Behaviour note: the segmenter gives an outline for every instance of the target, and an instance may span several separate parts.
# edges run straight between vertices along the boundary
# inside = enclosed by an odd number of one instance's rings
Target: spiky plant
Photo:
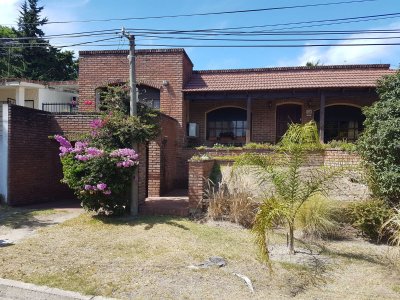
[[[268,180],[272,181],[275,190],[273,196],[266,198],[261,205],[256,217],[252,230],[255,235],[255,239],[260,251],[261,259],[269,265],[268,239],[268,233],[274,228],[277,223],[282,223],[286,225],[289,237],[288,244],[290,254],[295,254],[294,243],[295,222],[300,208],[315,195],[322,193],[326,191],[328,181],[342,172],[342,168],[331,168],[321,167],[303,168],[306,164],[308,150],[322,150],[323,146],[319,140],[317,128],[313,121],[303,125],[297,124],[291,124],[279,144],[279,151],[275,156],[258,154],[246,154],[237,160],[236,166],[251,166],[254,173],[261,182]]]
[[[399,208],[395,208],[393,209],[393,213],[390,219],[385,222],[382,226],[381,233],[385,233],[387,232],[389,236],[389,240],[390,244],[391,244],[398,247],[400,246],[400,206]]]

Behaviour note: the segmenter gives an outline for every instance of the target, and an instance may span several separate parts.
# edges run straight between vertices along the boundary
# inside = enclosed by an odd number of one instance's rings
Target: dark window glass
[[[222,138],[230,138],[232,139],[245,137],[246,133],[246,111],[243,109],[229,107],[231,108],[224,108],[218,109],[208,113],[207,118],[207,139],[213,139],[218,140]]]

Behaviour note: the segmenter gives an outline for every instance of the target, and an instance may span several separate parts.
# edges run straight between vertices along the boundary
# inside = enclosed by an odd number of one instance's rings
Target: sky
[[[99,42],[99,44],[113,44],[109,47],[77,46],[66,48],[77,52],[81,50],[128,49],[127,39],[117,36],[121,27],[129,28],[129,33],[138,34],[138,29],[168,29],[179,30],[236,27],[240,26],[273,25],[307,21],[333,19],[399,13],[396,17],[372,21],[330,25],[288,30],[387,30],[400,29],[400,0],[376,0],[368,2],[290,9],[190,17],[102,22],[55,24],[47,24],[43,29],[46,35],[62,34],[96,30],[115,29],[112,35],[107,36],[55,39],[50,40],[53,45],[70,45],[103,38],[115,37],[115,40]],[[324,65],[339,64],[388,63],[393,68],[398,68],[400,61],[400,45],[392,45],[345,47],[335,46],[321,47],[277,48],[260,47],[256,48],[203,48],[190,46],[226,44],[238,45],[295,44],[312,44],[319,43],[337,44],[345,41],[329,41],[243,42],[175,40],[136,36],[136,41],[140,48],[162,48],[155,44],[186,45],[185,49],[197,70],[208,69],[255,68],[282,66],[296,66],[303,65],[308,61],[319,62]],[[120,0],[40,0],[39,4],[45,6],[42,15],[48,17],[49,21],[64,21],[157,16],[241,10],[346,1],[350,0],[189,0],[152,0],[142,1],[132,0],[128,1]],[[0,25],[15,25],[21,0],[0,0]],[[371,33],[360,35],[353,34],[329,36],[331,38],[346,38],[399,37],[398,39],[382,40],[349,40],[345,43],[400,43],[400,30],[399,33]],[[254,36],[255,39],[305,38],[298,35],[286,36],[279,35],[275,36]],[[282,25],[249,30],[265,30],[289,28],[302,25]],[[327,38],[326,34],[316,38]]]

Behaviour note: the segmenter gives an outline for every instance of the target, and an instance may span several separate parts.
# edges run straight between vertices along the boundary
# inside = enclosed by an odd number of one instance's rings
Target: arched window
[[[246,110],[240,108],[230,107],[220,108],[212,111],[207,114],[207,139],[211,141],[222,141],[236,140],[241,141],[245,139],[247,122]]]
[[[143,85],[137,85],[138,96],[139,102],[143,103],[151,107],[156,109],[160,109],[160,90],[150,87]],[[107,87],[100,87],[95,90],[96,96],[96,110],[104,110],[104,107],[102,107],[102,102],[106,95],[107,91]],[[129,107],[129,93],[128,97],[124,103]],[[112,86],[123,86],[125,83],[117,83]]]
[[[343,140],[354,141],[358,139],[359,134],[363,129],[363,124],[365,117],[362,113],[361,109],[356,107],[345,105],[333,105],[325,108],[325,127],[324,138],[326,143],[332,140]],[[319,124],[320,111],[318,109],[314,114],[315,121]]]

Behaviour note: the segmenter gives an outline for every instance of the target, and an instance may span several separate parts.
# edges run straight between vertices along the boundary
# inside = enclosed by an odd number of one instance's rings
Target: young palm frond
[[[271,231],[278,220],[284,220],[287,226],[289,233],[289,253],[294,254],[294,236],[295,224],[298,213],[302,206],[315,195],[322,193],[326,190],[327,184],[334,177],[343,172],[343,168],[327,168],[323,167],[310,169],[304,168],[307,152],[309,150],[314,150],[323,149],[319,140],[317,128],[313,121],[303,125],[297,124],[291,124],[279,144],[281,150],[274,156],[270,156],[254,154],[243,155],[235,164],[237,166],[251,166],[254,175],[259,177],[261,181],[268,179],[274,184],[275,194],[265,200],[256,216],[253,231],[256,237],[256,242],[260,251],[261,259],[270,265],[269,261],[268,242],[268,232]]]

